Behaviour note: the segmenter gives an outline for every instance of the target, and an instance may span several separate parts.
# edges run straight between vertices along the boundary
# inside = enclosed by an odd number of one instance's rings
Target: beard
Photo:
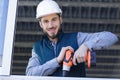
[[[50,35],[47,33],[45,33],[49,38],[54,39],[58,37],[58,33],[56,34],[52,33],[54,34]]]
[[[53,35],[49,35],[46,31],[43,30],[44,35],[47,35],[47,37],[53,39],[58,38],[58,36],[61,30],[61,28],[59,28],[56,34],[54,33],[51,34]]]

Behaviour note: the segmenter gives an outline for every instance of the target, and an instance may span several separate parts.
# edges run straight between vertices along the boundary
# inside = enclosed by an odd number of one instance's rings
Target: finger
[[[64,53],[70,48],[66,47],[62,47],[61,52],[62,54],[66,54]]]
[[[73,51],[73,48],[70,46],[66,46],[68,47],[62,47],[61,51],[59,55],[60,58],[63,59],[66,51],[69,49],[72,51]]]
[[[84,58],[83,56],[83,62],[87,61],[86,60],[85,56]]]
[[[79,63],[83,60],[79,57],[79,59],[77,56],[76,61],[77,59],[77,63]]]
[[[77,57],[77,62],[80,63],[85,62],[85,61],[84,57]]]
[[[81,57],[81,62],[85,62],[85,57]]]
[[[76,56],[74,54],[73,59],[73,64],[76,65],[77,65],[76,60]]]
[[[69,48],[73,53],[74,51],[74,49],[70,46],[68,46],[68,50]]]

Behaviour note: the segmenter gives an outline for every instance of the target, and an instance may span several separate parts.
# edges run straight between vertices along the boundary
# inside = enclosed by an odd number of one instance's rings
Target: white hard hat
[[[44,0],[40,2],[37,7],[36,14],[36,18],[38,19],[43,16],[55,13],[59,13],[62,14],[62,12],[60,8],[56,2],[52,0]]]

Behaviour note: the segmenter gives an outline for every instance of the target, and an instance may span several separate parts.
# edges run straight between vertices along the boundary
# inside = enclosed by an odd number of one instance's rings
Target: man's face
[[[47,34],[48,37],[52,39],[53,39],[57,38],[57,36],[61,28],[60,27],[62,20],[62,18],[57,15],[59,14],[49,14],[51,15],[43,16],[39,22],[40,25],[43,30],[44,33]]]

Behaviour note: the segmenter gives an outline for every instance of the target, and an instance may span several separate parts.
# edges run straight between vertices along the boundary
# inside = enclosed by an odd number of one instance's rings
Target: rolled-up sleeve
[[[84,44],[92,51],[93,50],[97,50],[107,48],[109,47],[118,41],[118,37],[114,34],[110,32],[104,31],[103,32],[91,33],[86,33],[78,32],[77,38],[78,44],[79,46],[83,44]]]
[[[46,62],[45,64],[41,65],[40,61],[37,55],[34,51],[33,49],[32,51],[32,56],[29,60],[26,70],[26,75],[29,76],[46,76],[51,75],[59,66],[60,68],[60,66],[57,61],[56,58],[55,58],[51,60]]]

